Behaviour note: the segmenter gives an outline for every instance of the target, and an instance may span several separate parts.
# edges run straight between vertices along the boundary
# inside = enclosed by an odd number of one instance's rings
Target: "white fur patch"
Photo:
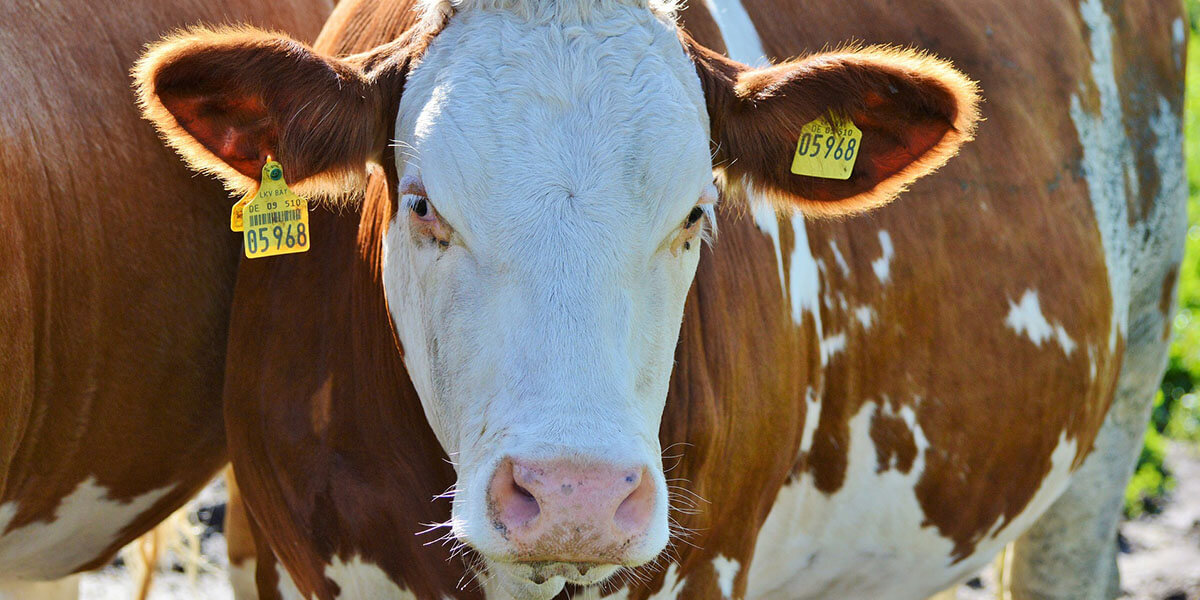
[[[4,533],[18,511],[17,503],[11,502],[0,506],[0,572],[10,577],[38,580],[52,580],[64,577],[83,564],[95,559],[113,543],[125,527],[151,508],[174,488],[168,487],[152,490],[127,501],[113,500],[109,490],[98,485],[94,477],[90,477],[78,485],[72,492],[61,500],[50,522],[36,521]]]
[[[849,451],[845,483],[830,497],[813,488],[811,476],[806,474],[782,488],[758,538],[748,580],[747,598],[814,600],[829,598],[861,598],[907,600],[927,597],[981,567],[1005,544],[1026,528],[1065,489],[1076,447],[1074,440],[1062,439],[1052,456],[1052,469],[1025,511],[1000,530],[1000,520],[987,532],[981,533],[975,555],[951,565],[952,542],[929,526],[913,489],[925,470],[925,455],[931,449],[910,405],[895,413],[889,412],[886,398],[879,403],[868,403],[850,421]],[[878,473],[876,449],[870,435],[870,421],[877,410],[899,417],[911,428],[918,451],[912,469],[906,474],[893,469]]]
[[[781,248],[779,222],[779,218],[774,209],[769,202],[754,196],[752,190],[747,190],[747,196],[751,206],[751,211],[757,228],[771,239],[775,255],[778,275],[782,295],[786,298],[789,294],[786,288],[785,267]]]
[[[875,314],[874,310],[869,306],[860,306],[854,309],[855,318],[858,320],[864,330],[868,330],[871,328]]]
[[[820,346],[821,365],[824,366],[828,364],[833,356],[845,350],[847,342],[847,337],[845,333],[839,333],[822,339]]]
[[[891,262],[894,257],[894,247],[889,233],[883,229],[878,232],[879,241],[881,248],[881,257],[872,262],[872,269],[881,283],[887,283],[890,276],[890,266]]]
[[[802,453],[810,450],[819,421],[821,404],[820,398],[812,387],[806,387],[806,407],[805,420],[799,450]]]
[[[234,600],[258,600],[259,596],[256,581],[256,570],[257,562],[256,558],[251,557],[242,560],[240,564],[229,564],[229,580]]]
[[[810,247],[804,217],[799,213],[795,213],[790,219],[794,235],[794,245],[789,261],[789,293],[791,304],[793,321],[797,324],[801,323],[803,313],[806,311],[812,314],[816,323],[816,332],[819,337],[822,331],[819,303],[820,299],[820,276],[818,264],[813,255]]]
[[[327,578],[337,584],[341,591],[338,597],[348,600],[374,598],[385,598],[397,600],[415,599],[415,595],[398,585],[377,565],[363,560],[355,554],[348,562],[343,562],[340,557],[335,556],[332,563],[326,566],[325,573]]]
[[[716,573],[718,586],[723,598],[732,599],[735,580],[741,568],[740,562],[738,560],[719,555],[713,560],[713,567]]]
[[[663,586],[657,593],[649,597],[647,600],[675,600],[684,587],[686,581],[686,577],[680,579],[677,564],[672,563],[669,567],[665,575]]]
[[[764,66],[769,63],[759,36],[753,23],[744,7],[739,0],[705,0],[705,5],[715,20],[725,42],[729,58],[754,66]]]
[[[1130,164],[1134,156],[1126,134],[1119,91],[1115,80],[1112,21],[1104,11],[1101,0],[1084,0],[1080,5],[1080,13],[1089,30],[1089,46],[1092,54],[1091,75],[1099,97],[1098,114],[1094,115],[1082,106],[1081,92],[1071,96],[1070,115],[1076,127],[1083,150],[1082,167],[1105,253],[1113,309],[1109,340],[1109,349],[1115,349],[1118,335],[1125,336],[1130,300],[1131,258],[1130,230],[1125,191],[1126,180],[1123,169],[1115,167]]]
[[[849,277],[851,273],[850,267],[841,252],[835,240],[830,240],[830,246],[834,256],[835,261],[844,276]]]
[[[1010,310],[1005,320],[1005,324],[1019,334],[1023,334],[1028,337],[1039,347],[1048,339],[1055,340],[1069,357],[1077,346],[1067,333],[1061,323],[1052,323],[1046,319],[1040,307],[1036,290],[1028,289],[1022,296],[1019,302],[1015,303],[1009,300]]]
[[[278,581],[277,588],[281,598],[284,600],[308,600],[298,589],[290,575],[280,562],[276,562],[275,568]]]

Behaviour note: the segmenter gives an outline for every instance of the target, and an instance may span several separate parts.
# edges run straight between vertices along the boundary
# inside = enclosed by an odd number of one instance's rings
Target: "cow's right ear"
[[[380,155],[389,136],[386,110],[394,110],[403,81],[380,73],[396,73],[388,68],[369,74],[362,69],[363,60],[340,60],[319,55],[310,48],[289,38],[250,28],[214,30],[196,29],[179,33],[151,46],[135,66],[133,73],[142,112],[194,170],[216,174],[230,190],[244,193],[257,188],[261,168],[269,155],[280,161],[293,188],[303,195],[336,198],[359,188],[365,176],[366,162]]]

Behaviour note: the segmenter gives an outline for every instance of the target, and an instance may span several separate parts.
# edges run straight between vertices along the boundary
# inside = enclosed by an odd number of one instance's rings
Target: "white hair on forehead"
[[[432,14],[445,18],[459,12],[475,10],[493,10],[510,12],[529,22],[585,23],[591,21],[598,15],[604,15],[619,7],[625,7],[645,9],[662,19],[674,22],[683,0],[422,0],[421,8],[427,15]]]

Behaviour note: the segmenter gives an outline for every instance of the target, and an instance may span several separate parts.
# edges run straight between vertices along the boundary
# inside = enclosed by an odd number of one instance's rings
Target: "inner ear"
[[[294,40],[257,30],[243,28],[215,30],[192,30],[167,39],[152,47],[137,64],[134,73],[144,114],[194,169],[218,175],[232,191],[246,192],[256,188],[261,167],[271,154],[286,168],[290,185],[302,195],[337,198],[362,189],[368,161],[378,159],[385,149],[396,107],[412,56],[408,38],[385,44],[370,52],[341,59],[324,56]]]
[[[262,98],[251,94],[233,97],[215,93],[208,94],[168,87],[160,92],[160,98],[164,107],[175,116],[180,126],[214,155],[243,175],[253,178],[267,159],[279,145],[279,126],[271,117]]]
[[[756,70],[709,50],[682,34],[682,41],[695,62],[707,100],[715,164],[734,197],[740,196],[738,188],[749,188],[782,208],[799,209],[810,215],[839,215],[862,211],[887,203],[914,180],[935,170],[951,158],[962,144],[971,139],[978,117],[976,85],[946,62],[920,52],[890,48],[853,48],[803,58]],[[814,120],[848,118],[862,133],[853,167],[845,179],[819,177],[791,172],[802,130]]]

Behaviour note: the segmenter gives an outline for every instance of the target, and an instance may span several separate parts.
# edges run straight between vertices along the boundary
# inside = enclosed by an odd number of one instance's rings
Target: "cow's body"
[[[1017,566],[1030,593],[1076,598],[1103,596],[1121,488],[1137,446],[1150,393],[1162,366],[1184,218],[1181,130],[1183,23],[1174,5],[1122,11],[1093,2],[1057,7],[973,1],[907,7],[878,3],[813,7],[720,0],[684,11],[681,22],[702,43],[750,63],[813,51],[848,39],[921,46],[951,59],[979,82],[987,101],[978,139],[936,176],[917,183],[898,203],[870,215],[841,221],[814,221],[728,204],[720,210],[720,241],[702,259],[687,302],[660,436],[680,538],[657,563],[604,591],[620,598],[921,598],[972,572],[1023,531],[1030,531]],[[313,250],[301,259],[244,262],[235,295],[225,411],[232,458],[255,524],[296,581],[280,583],[281,568],[259,569],[262,591],[295,587],[321,597],[500,597],[488,579],[475,587],[466,568],[424,526],[447,520],[447,506],[429,500],[454,484],[454,472],[430,428],[398,351],[383,287],[384,233],[406,215],[396,204],[394,162],[386,153],[359,212],[313,213]],[[404,3],[346,2],[323,35],[317,50],[340,55],[366,50],[397,35]]]
[[[246,20],[312,37],[330,8],[326,2],[299,0],[268,7],[255,2],[174,1],[114,4],[42,3],[32,6],[10,2],[0,9],[0,66],[7,82],[0,122],[0,328],[2,340],[0,415],[0,598],[15,580],[49,580],[106,563],[115,551],[174,510],[206,482],[225,459],[220,397],[230,299],[236,272],[237,246],[219,230],[228,212],[210,199],[224,196],[217,184],[191,176],[157,141],[153,130],[140,120],[128,87],[128,71],[143,44],[173,28],[200,21]]]

